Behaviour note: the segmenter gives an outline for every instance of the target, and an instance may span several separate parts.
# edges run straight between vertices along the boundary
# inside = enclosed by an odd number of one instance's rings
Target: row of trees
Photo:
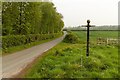
[[[60,32],[64,25],[64,22],[62,20],[63,16],[55,10],[57,9],[55,8],[53,3],[51,2],[3,2],[2,7],[2,34],[3,36],[10,35],[19,35],[36,34],[47,34],[56,33]]]

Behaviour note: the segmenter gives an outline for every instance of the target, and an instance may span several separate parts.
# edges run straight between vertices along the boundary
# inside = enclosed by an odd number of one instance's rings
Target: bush
[[[51,39],[59,36],[63,33],[56,33],[52,34],[37,34],[23,35],[12,35],[6,36],[2,36],[2,48],[5,49],[9,48],[10,47],[22,45],[27,44],[32,42],[44,40],[49,39]]]
[[[79,42],[79,37],[76,35],[72,33],[68,33],[65,37],[63,41],[64,42],[69,43],[73,43],[74,44]]]

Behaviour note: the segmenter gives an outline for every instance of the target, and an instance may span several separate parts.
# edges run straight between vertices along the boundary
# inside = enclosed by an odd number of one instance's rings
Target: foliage
[[[57,36],[61,35],[61,33],[55,33],[53,34],[37,34],[23,35],[15,35],[3,36],[2,39],[2,48],[5,49],[9,48],[10,47],[17,46],[30,43],[32,42],[44,40],[49,39],[51,39]]]
[[[61,31],[64,25],[64,22],[62,20],[62,15],[56,11],[56,8],[55,8],[53,3],[51,2],[3,2],[2,5],[2,41],[3,49],[6,49],[10,47],[17,46],[30,43],[33,42],[43,40],[50,39],[61,34]]]
[[[56,11],[56,8],[55,8],[53,3],[49,2],[3,2],[2,5],[2,34],[3,36],[10,35],[20,35],[37,34],[47,34],[60,32],[64,25],[64,21],[63,23],[62,19],[63,18],[61,14]]]
[[[53,40],[61,36],[62,36],[62,34],[60,35],[56,35],[54,38],[50,39],[43,40],[32,42],[27,44],[23,44],[16,46],[9,47],[4,49],[1,48],[2,54],[3,56],[17,52],[22,50],[27,49],[33,46],[36,46],[43,43]],[[1,40],[1,36],[0,38]]]
[[[72,44],[77,43],[79,42],[79,39],[77,35],[73,33],[68,33],[65,37],[63,41],[67,43],[74,43]]]

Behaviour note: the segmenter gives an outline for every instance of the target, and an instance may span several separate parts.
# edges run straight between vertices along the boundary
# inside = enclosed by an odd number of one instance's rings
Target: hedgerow
[[[79,38],[76,34],[72,33],[69,32],[65,37],[63,41],[63,42],[68,43],[73,43],[74,44],[79,42]]]
[[[2,48],[5,49],[10,47],[22,45],[27,44],[32,42],[44,40],[49,39],[51,39],[61,35],[63,33],[55,33],[53,34],[36,34],[22,35],[12,35],[6,36],[2,36]]]

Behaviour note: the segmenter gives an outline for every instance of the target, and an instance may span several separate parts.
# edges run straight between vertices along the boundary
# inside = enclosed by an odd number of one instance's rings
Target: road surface
[[[15,75],[17,74],[22,70],[36,58],[42,54],[56,45],[62,41],[66,34],[65,32],[64,36],[61,37],[56,39],[49,42],[44,43],[33,47],[28,49],[23,50],[9,55],[5,56],[2,57],[2,78],[10,78]]]

